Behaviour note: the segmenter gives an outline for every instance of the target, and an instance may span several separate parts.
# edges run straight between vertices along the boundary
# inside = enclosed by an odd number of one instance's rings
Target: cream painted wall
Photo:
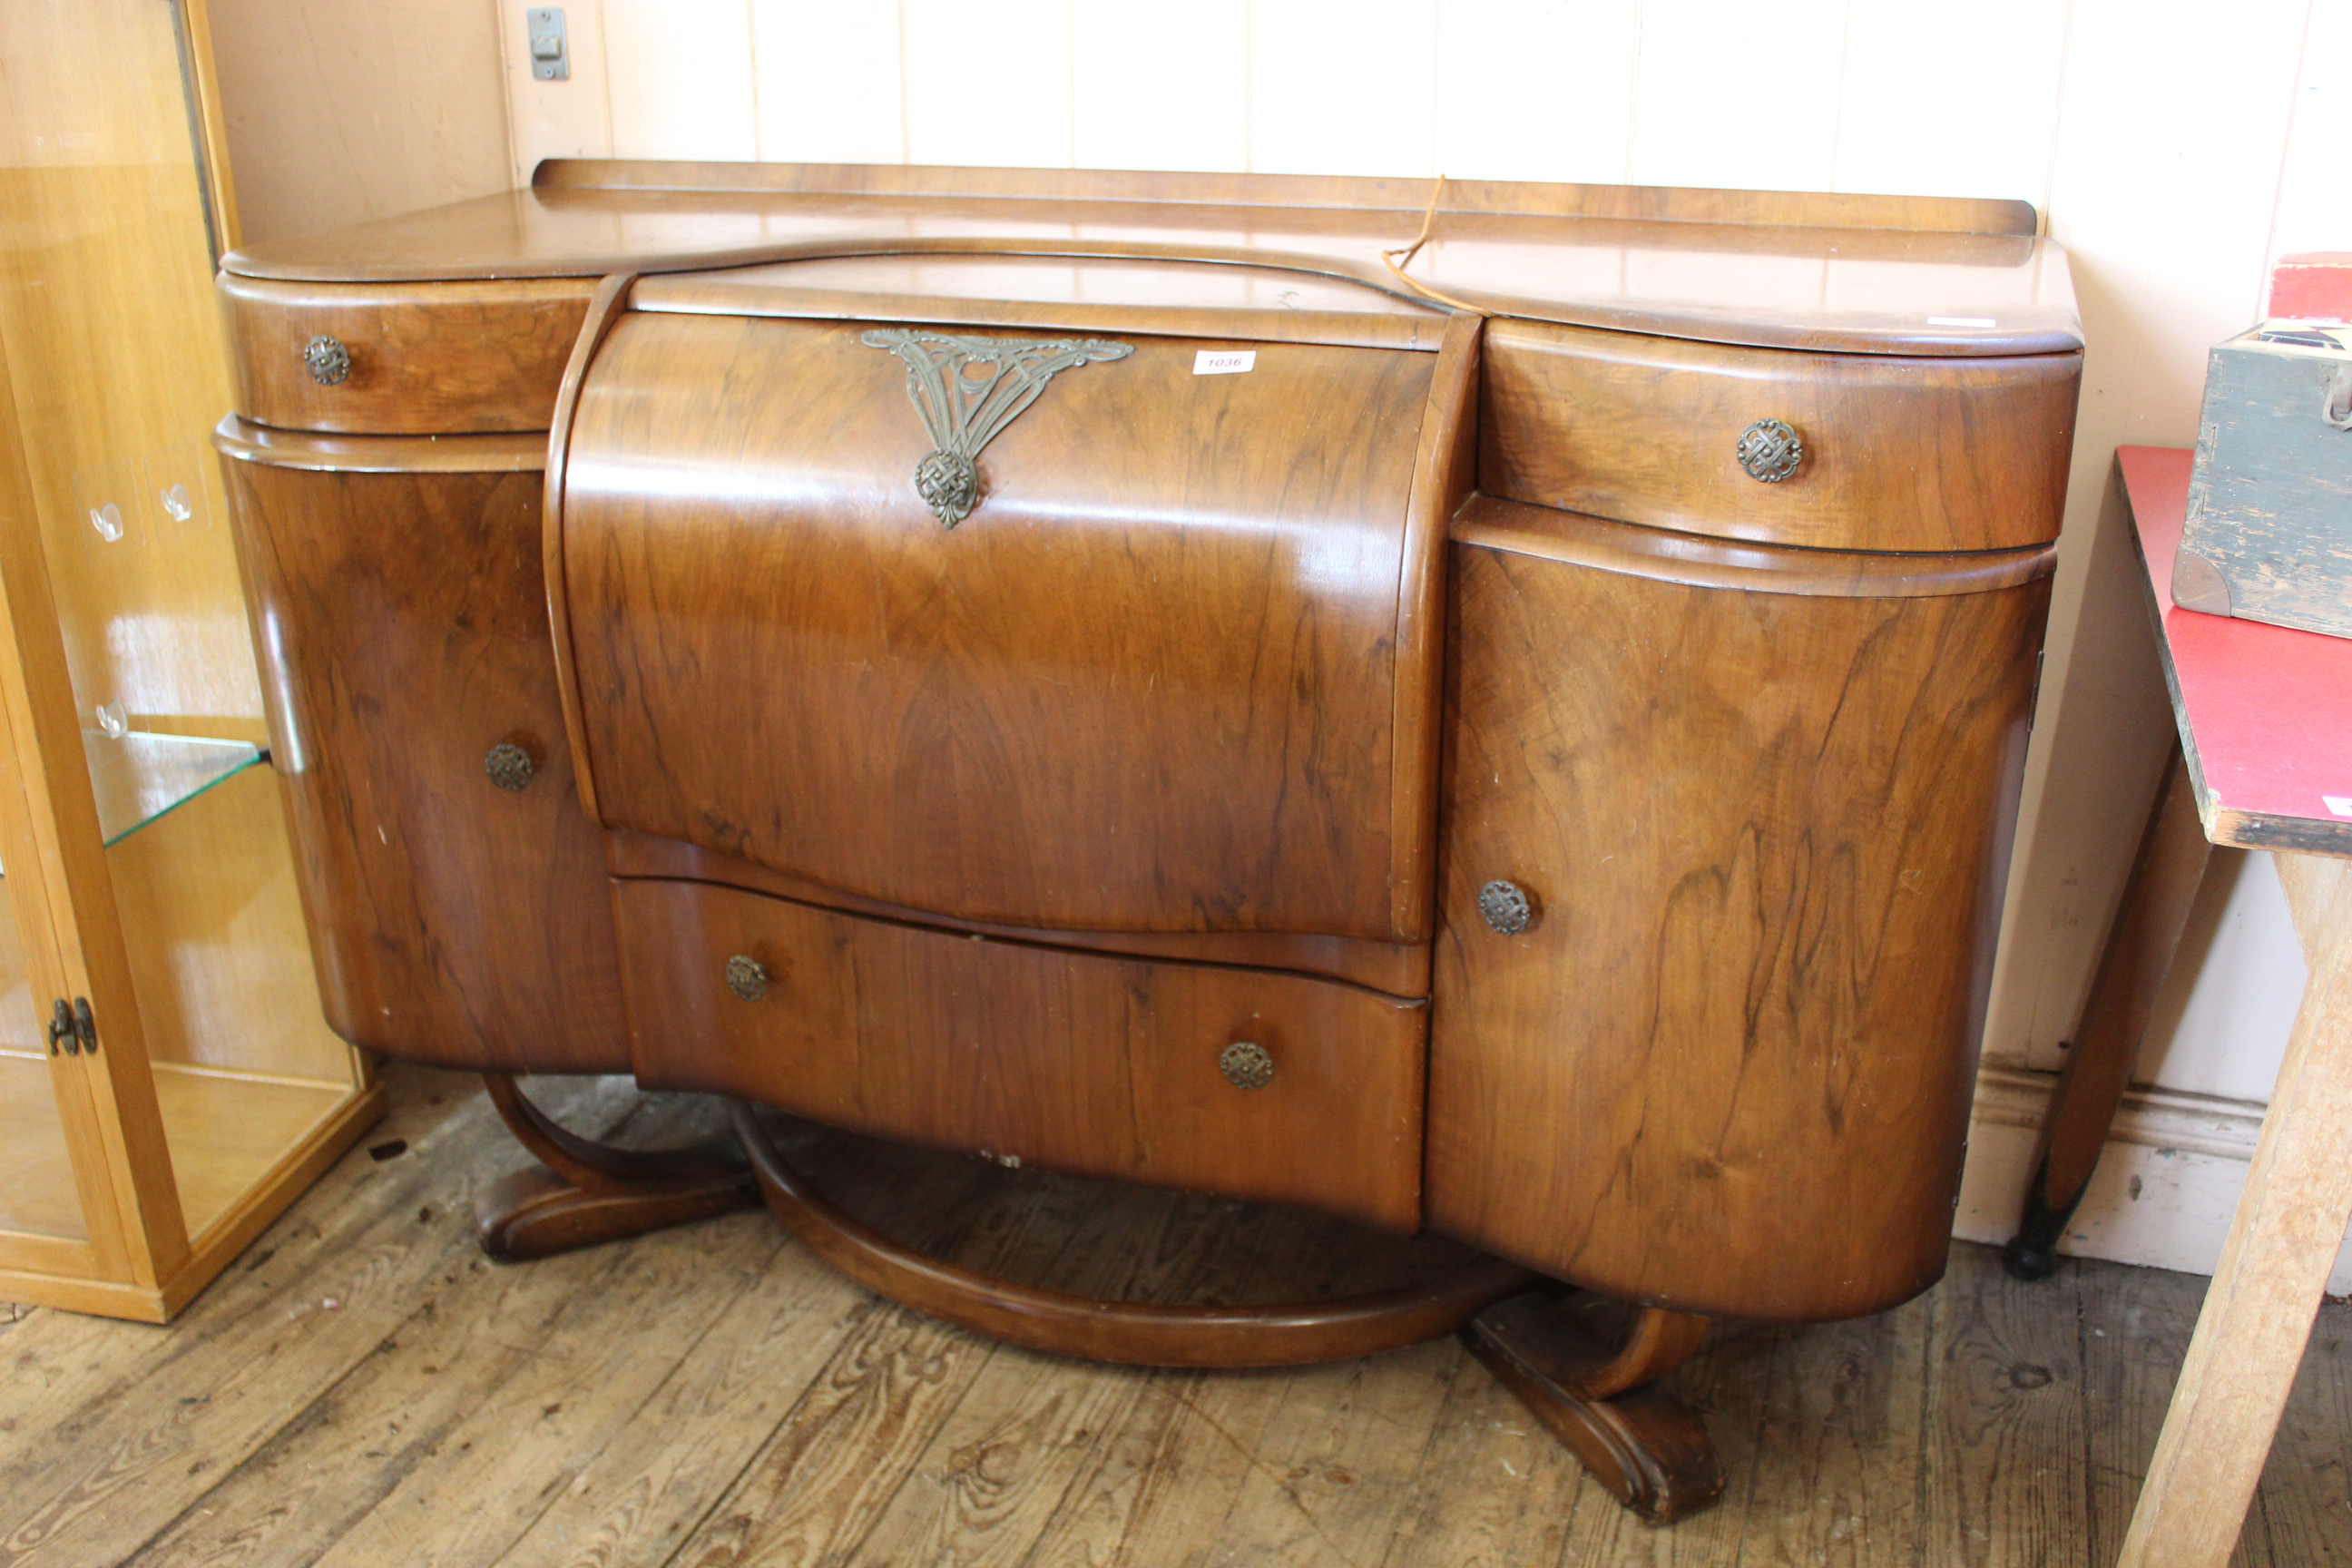
[[[509,186],[506,110],[497,37],[499,16],[488,0],[207,0],[225,125],[244,242],[255,243],[492,193]]]
[[[2053,1070],[2072,1031],[2170,732],[2126,538],[2103,501],[2116,445],[2192,443],[2206,349],[2256,317],[2271,258],[2293,249],[2352,248],[2352,188],[2340,158],[2352,141],[2352,4],[2330,0],[1985,0],[1961,10],[1897,0],[1198,0],[1180,10],[1108,0],[583,0],[568,7],[578,62],[571,83],[528,80],[519,0],[497,0],[507,61],[516,180],[547,155],[1032,164],[1423,174],[2025,197],[2071,252],[2090,346],[2044,684],[1986,1044],[1993,1069]],[[2180,1106],[2266,1099],[2304,971],[2266,857],[2228,857],[2209,891],[2141,1067]],[[1990,1215],[2023,1180],[2015,1138],[1994,1139],[1970,1185]],[[2174,1237],[2149,1259],[2194,1268],[2207,1243]]]

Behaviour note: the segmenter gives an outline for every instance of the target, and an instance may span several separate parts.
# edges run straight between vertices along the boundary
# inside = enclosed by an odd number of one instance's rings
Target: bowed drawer
[[[1542,323],[1496,321],[1487,328],[1478,488],[1493,496],[1654,527],[1807,547],[1885,552],[1967,552],[2037,545],[2055,537],[2070,458],[2080,354],[1927,359],[1736,347]]]
[[[224,275],[218,283],[233,343],[238,413],[254,423],[278,428],[348,434],[430,434],[540,431],[548,426],[562,375],[596,283],[593,279],[559,278],[419,284],[296,283]]]
[[[1297,974],[1073,952],[861,917],[707,883],[615,878],[635,1076],[646,1088],[733,1094],[837,1126],[1067,1171],[1327,1209],[1393,1230],[1419,1223],[1424,1004]]]

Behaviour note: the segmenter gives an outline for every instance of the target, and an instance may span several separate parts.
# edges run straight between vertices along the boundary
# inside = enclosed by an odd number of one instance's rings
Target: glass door
[[[0,931],[0,1299],[35,1299],[142,1317],[166,1317],[362,1129],[382,1104],[362,1059],[325,1027],[311,972],[211,428],[233,405],[214,282],[219,237],[204,149],[206,92],[188,73],[205,56],[173,0],[0,0],[0,585],[8,635],[0,640],[0,868],[13,930]]]

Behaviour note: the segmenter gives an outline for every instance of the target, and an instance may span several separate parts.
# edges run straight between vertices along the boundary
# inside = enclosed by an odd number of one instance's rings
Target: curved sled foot
[[[477,1202],[476,1237],[485,1254],[497,1262],[523,1262],[759,1205],[759,1187],[740,1151],[724,1142],[674,1151],[632,1151],[601,1145],[562,1128],[528,1100],[510,1077],[488,1073],[484,1079],[494,1105],[516,1139],[545,1163],[511,1173],[486,1191]]]
[[[1702,1422],[1668,1395],[1656,1381],[1689,1357],[1704,1338],[1708,1320],[1654,1309],[1642,1309],[1627,1345],[1615,1352],[1591,1335],[1559,1302],[1539,1292],[1528,1292],[1487,1307],[1461,1333],[1468,1348],[1627,1507],[1648,1524],[1668,1524],[1712,1504],[1724,1489],[1724,1477]]]
[[[749,1171],[698,1184],[632,1194],[583,1191],[544,1165],[533,1165],[507,1175],[485,1192],[477,1201],[476,1235],[484,1254],[499,1263],[529,1261],[759,1205],[758,1188]]]
[[[1455,1330],[1483,1307],[1523,1288],[1531,1277],[1517,1266],[1483,1257],[1451,1277],[1369,1295],[1268,1306],[1176,1306],[1095,1300],[992,1277],[916,1253],[836,1207],[814,1190],[776,1148],[750,1106],[732,1104],[736,1136],[751,1159],[770,1209],[803,1244],[832,1266],[881,1297],[973,1331],[1026,1348],[1095,1361],[1135,1365],[1194,1368],[1265,1367],[1347,1359],[1434,1339]]]

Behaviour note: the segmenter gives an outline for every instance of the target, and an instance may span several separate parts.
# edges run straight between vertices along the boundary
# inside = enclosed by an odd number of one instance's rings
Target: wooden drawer
[[[219,281],[233,353],[239,415],[253,422],[282,428],[351,434],[438,434],[544,430],[550,422],[560,380],[597,279],[549,279],[398,285],[347,285],[268,281],[223,274]],[[348,369],[339,383],[320,382],[305,361],[306,347],[321,336],[336,341],[348,357]]]
[[[1301,975],[1079,952],[873,920],[702,882],[614,879],[635,1075],[646,1089],[711,1091],[757,1100],[836,1126],[1090,1174],[1327,1209],[1385,1228],[1408,1231],[1419,1223],[1424,1005]],[[1274,1068],[1263,1088],[1237,1088],[1220,1068],[1228,1048],[1244,1040],[1263,1047]],[[765,992],[748,1001],[730,987],[729,960],[740,954],[765,971]]]
[[[1964,359],[1811,353],[1735,347],[1570,327],[1497,320],[1486,330],[1478,488],[1492,495],[1659,528],[1810,547],[1898,552],[1979,551],[2047,542],[2059,533],[2080,368],[2080,354]],[[1792,475],[1766,483],[1742,468],[1738,447],[1748,426],[1775,419],[1795,430],[1804,453]]]

